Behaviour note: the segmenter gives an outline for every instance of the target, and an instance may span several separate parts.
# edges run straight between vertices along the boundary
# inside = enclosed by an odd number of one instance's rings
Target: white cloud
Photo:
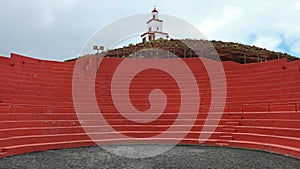
[[[271,37],[259,37],[250,45],[253,45],[266,48],[266,49],[275,51],[278,50],[278,46],[280,45],[282,40],[281,39],[280,37],[273,36]]]
[[[297,55],[300,56],[300,40],[299,40],[291,46],[291,51]]]
[[[60,0],[55,0],[49,1],[41,0],[37,3],[40,3],[39,8],[40,6],[39,14],[41,21],[46,27],[54,25],[58,17],[59,19],[60,15],[68,13],[74,8],[75,8],[78,3],[77,0],[64,0],[63,2]]]
[[[299,0],[296,4],[295,2],[295,9],[296,9],[300,10],[300,2]]]
[[[284,52],[289,49],[278,49],[279,45],[283,42],[289,47],[293,46],[296,41],[300,39],[300,24],[299,20],[300,16],[299,8],[294,9],[296,5],[300,7],[300,1],[295,5],[295,1],[291,0],[283,1],[284,0],[272,1],[268,0],[264,1],[255,1],[246,0],[232,3],[232,1],[220,1],[221,5],[214,8],[215,9],[210,8],[212,12],[205,13],[205,18],[197,22],[197,27],[204,32],[208,39],[213,39],[225,41],[230,41],[254,45],[272,50],[280,50]],[[284,36],[284,41],[280,38]]]
[[[224,27],[232,25],[233,21],[242,15],[242,12],[238,7],[228,6],[222,10],[222,14],[215,18],[208,18],[203,21],[203,23],[197,26],[198,28],[205,36],[210,37],[215,33],[222,30]]]
[[[91,0],[87,1],[75,0],[42,0],[38,1],[32,0],[12,0],[8,1],[0,1],[0,21],[1,25],[0,38],[0,55],[7,55],[11,52],[18,52],[47,59],[56,59],[61,60],[76,56],[85,42],[94,32],[115,20],[128,16],[140,13],[149,13],[156,3],[159,12],[181,18],[189,22],[199,28],[204,34],[209,39],[238,42],[248,44],[254,44],[261,47],[276,50],[281,41],[291,48],[292,52],[300,56],[299,52],[294,52],[299,49],[300,33],[300,0],[290,0],[245,0],[241,1],[231,0],[192,0],[188,2],[179,0],[149,1],[131,0],[130,2],[122,0],[108,1]]]

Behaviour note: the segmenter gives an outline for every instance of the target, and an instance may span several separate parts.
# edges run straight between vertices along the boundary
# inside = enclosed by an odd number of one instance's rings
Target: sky
[[[150,13],[155,4],[160,14],[165,14],[179,18],[195,26],[208,39],[241,43],[249,45],[253,45],[275,51],[279,51],[300,57],[300,0],[218,0],[189,0],[185,1],[179,0],[116,0],[112,1],[92,0],[0,0],[0,56],[8,56],[12,53],[16,53],[40,59],[55,60],[61,61],[76,57],[81,54],[82,48],[91,37],[98,31],[110,24],[123,18],[138,14],[145,14]],[[139,25],[146,28],[146,23],[135,23]],[[127,25],[126,29],[131,29],[133,25]],[[108,32],[108,36],[112,36]]]

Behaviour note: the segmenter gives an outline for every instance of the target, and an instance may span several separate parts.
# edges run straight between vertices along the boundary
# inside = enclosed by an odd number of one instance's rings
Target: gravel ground
[[[115,168],[137,168],[141,169],[160,168],[212,168],[226,168],[230,169],[239,168],[246,168],[283,169],[288,168],[293,169],[300,168],[300,160],[282,155],[250,150],[219,147],[197,146],[183,146],[177,146],[165,153],[157,156],[146,158],[128,158],[115,155],[110,153],[99,147],[86,147],[70,149],[53,150],[42,152],[31,153],[4,158],[0,159],[0,169],[69,169],[74,168],[78,169]]]

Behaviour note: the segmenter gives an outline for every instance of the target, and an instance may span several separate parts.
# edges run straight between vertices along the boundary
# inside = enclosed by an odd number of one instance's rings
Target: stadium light
[[[104,46],[100,46],[94,45],[93,48],[93,50],[96,50],[98,52],[96,54],[97,58],[96,71],[98,75],[99,60],[98,62],[99,56],[100,52],[99,54],[100,49],[102,52],[104,50]]]
[[[104,50],[104,46],[98,46],[94,45],[93,47],[94,48],[92,49],[97,51],[97,53],[98,55],[100,50],[103,51]]]

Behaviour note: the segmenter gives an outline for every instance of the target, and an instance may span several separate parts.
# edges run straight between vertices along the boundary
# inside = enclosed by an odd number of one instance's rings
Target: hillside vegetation
[[[100,54],[101,56],[108,57],[115,57],[120,58],[133,57],[140,58],[138,57],[147,58],[164,58],[177,56],[182,58],[199,57],[204,57],[214,59],[216,58],[216,53],[220,57],[221,61],[232,61],[244,64],[245,63],[263,62],[264,61],[278,59],[282,58],[286,58],[290,61],[298,60],[299,58],[289,55],[285,53],[270,51],[265,49],[254,46],[245,45],[237,43],[217,41],[197,40],[174,40],[176,39],[167,40],[159,39],[157,40],[141,43],[135,45],[131,44],[122,48],[115,49],[106,51]]]

